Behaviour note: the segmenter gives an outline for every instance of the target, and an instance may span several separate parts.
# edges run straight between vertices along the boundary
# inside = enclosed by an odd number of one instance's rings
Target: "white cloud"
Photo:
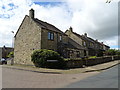
[[[21,23],[23,19],[26,14],[28,15],[29,13],[29,9],[31,8],[35,9],[35,17],[40,19],[41,20],[45,21],[54,25],[63,31],[64,31],[70,27],[68,26],[72,26],[75,32],[80,33],[78,34],[89,33],[87,34],[95,39],[99,39],[107,44],[112,45],[114,42],[114,45],[117,45],[117,41],[115,37],[117,37],[117,13],[117,2],[115,2],[119,0],[113,0],[110,4],[106,4],[105,1],[106,0],[63,0],[63,2],[64,3],[53,6],[54,5],[47,5],[43,6],[36,4],[33,3],[33,1],[35,2],[36,0],[0,0],[0,10],[1,8],[0,15],[0,28],[1,26],[0,35],[0,46],[6,45],[11,46],[12,38],[13,36],[11,32],[12,31],[16,32]],[[8,5],[12,2],[13,6]],[[58,1],[60,0],[55,0]],[[3,7],[4,5],[4,9]]]

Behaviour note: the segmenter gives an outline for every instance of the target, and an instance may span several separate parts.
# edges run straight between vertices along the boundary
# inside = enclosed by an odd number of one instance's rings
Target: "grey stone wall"
[[[14,63],[21,64],[33,65],[33,63],[31,61],[31,54],[32,54],[34,50],[42,48],[41,47],[41,28],[38,26],[37,25],[32,19],[27,16],[26,15],[19,29],[19,31],[18,31],[16,36],[15,37],[14,53]]]

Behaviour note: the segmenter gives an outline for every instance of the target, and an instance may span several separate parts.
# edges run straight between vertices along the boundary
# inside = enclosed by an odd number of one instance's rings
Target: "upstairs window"
[[[54,40],[54,35],[55,34],[51,33],[51,40]]]
[[[62,36],[60,36],[60,41],[62,41]]]
[[[86,46],[86,42],[84,42],[84,46]]]
[[[48,40],[54,40],[54,33],[48,32]]]
[[[48,40],[52,39],[51,38],[51,34],[52,33],[48,32]]]

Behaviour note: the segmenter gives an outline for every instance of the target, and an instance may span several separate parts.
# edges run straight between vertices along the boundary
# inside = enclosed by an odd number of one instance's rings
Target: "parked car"
[[[0,65],[7,64],[7,60],[3,58],[1,58],[0,61]]]

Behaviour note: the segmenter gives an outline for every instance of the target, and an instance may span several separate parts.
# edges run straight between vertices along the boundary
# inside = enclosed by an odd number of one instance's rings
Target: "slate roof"
[[[74,32],[73,31],[74,34],[84,40],[86,40],[90,42],[97,43],[105,46],[109,48],[110,48],[110,47],[97,41],[89,37],[85,37],[84,35],[80,35]]]
[[[42,28],[53,31],[59,33],[60,33],[67,36],[65,33],[64,33],[59,29],[53,25],[43,21],[36,18],[35,18],[31,20],[34,20],[35,23]],[[27,15],[26,14],[23,20],[16,33],[14,37],[16,37],[17,34],[20,28],[24,21],[26,17],[30,17]]]
[[[63,34],[67,36],[65,33],[64,33],[59,29],[53,25],[43,21],[36,18],[32,19],[42,28],[56,32]]]

